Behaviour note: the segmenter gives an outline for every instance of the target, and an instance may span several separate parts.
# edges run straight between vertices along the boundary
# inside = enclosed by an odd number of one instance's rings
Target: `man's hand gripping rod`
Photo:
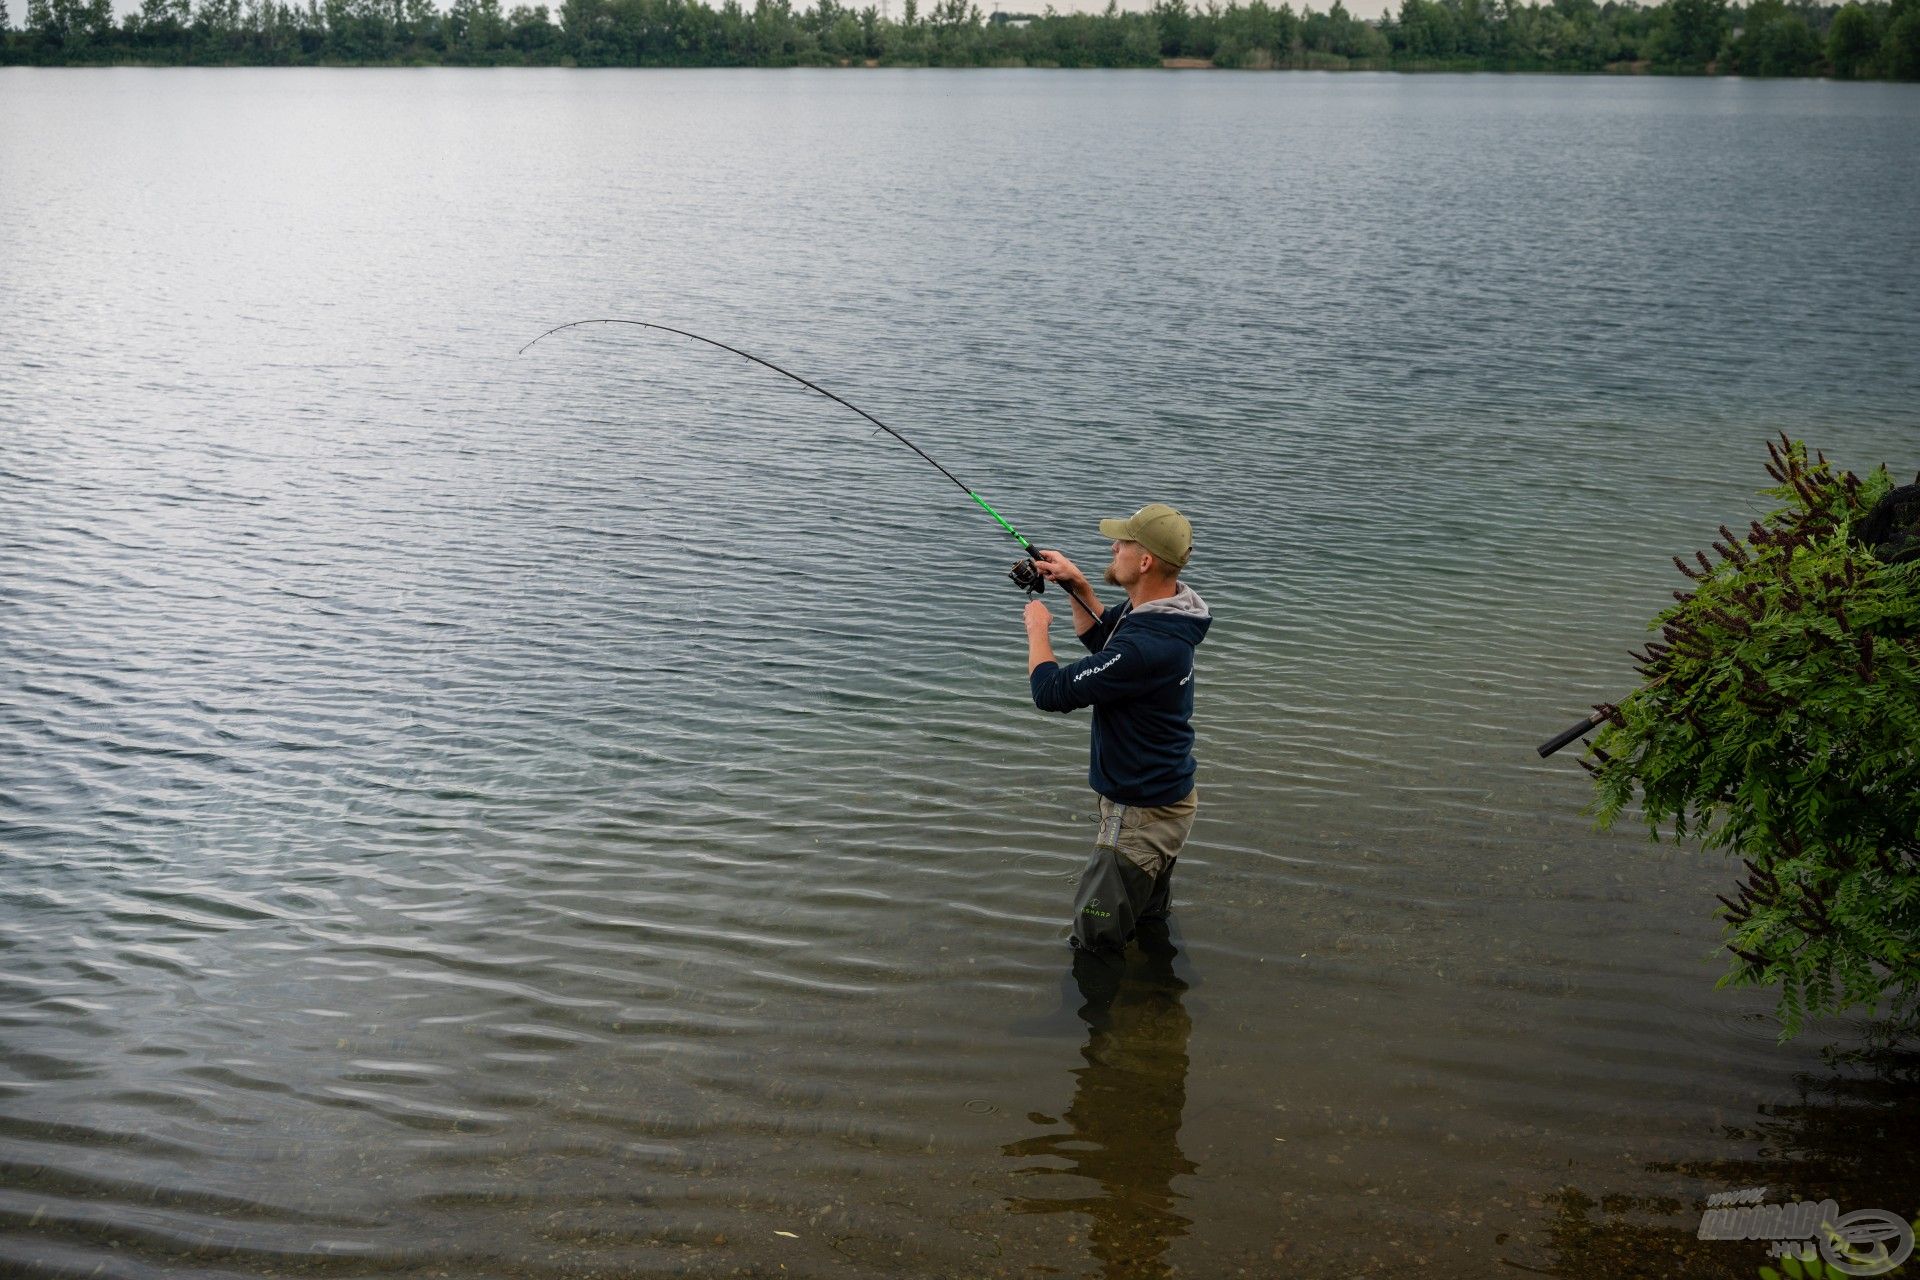
[[[1029,558],[1015,563],[1008,573],[1009,578],[1031,597],[1036,598],[1044,592],[1047,580],[1039,571],[1035,559]],[[1061,589],[1098,623],[1103,612],[1067,584],[1061,583]],[[1034,557],[1042,550],[1033,547],[1022,538],[1021,542]]]

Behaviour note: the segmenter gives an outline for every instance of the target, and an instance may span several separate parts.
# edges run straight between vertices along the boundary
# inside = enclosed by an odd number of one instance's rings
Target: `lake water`
[[[1745,1187],[1911,1213],[1917,1187],[1912,1067],[1840,1060],[1862,1028],[1833,1022],[1778,1046],[1765,992],[1715,992],[1721,860],[1588,826],[1584,773],[1532,747],[1633,678],[1625,651],[1679,581],[1667,559],[1758,512],[1764,436],[1785,429],[1850,467],[1920,464],[1920,86],[1689,80],[1051,72],[10,71],[0,74],[0,851],[0,1268],[41,1276],[1391,1276],[1756,1274],[1763,1246],[1694,1240],[1702,1197]],[[1176,882],[1177,956],[1138,957],[1110,1010],[1088,1010],[1068,977],[1067,904],[1093,831],[1084,717],[1043,717],[1027,700],[1012,544],[936,472],[841,408],[722,352],[629,328],[540,331],[581,316],[632,316],[705,332],[813,378],[909,434],[1041,542],[1099,567],[1098,519],[1163,499],[1195,518],[1193,581],[1217,615],[1197,675],[1201,814]]]

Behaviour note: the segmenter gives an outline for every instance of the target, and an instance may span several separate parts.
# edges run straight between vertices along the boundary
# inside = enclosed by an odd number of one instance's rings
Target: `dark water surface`
[[[1719,860],[1588,828],[1582,773],[1531,746],[1632,677],[1624,651],[1678,581],[1666,559],[1755,511],[1763,435],[1784,428],[1850,466],[1920,467],[1920,86],[1579,79],[1093,73],[35,72],[0,73],[0,237],[0,1272],[35,1275],[1215,1276],[1754,1275],[1762,1246],[1692,1241],[1701,1196],[1747,1186],[1913,1212],[1913,1084],[1822,1057],[1859,1036],[1845,1023],[1778,1047],[1764,994],[1715,992]],[[622,329],[576,331],[514,356],[542,328],[583,315],[636,315],[711,333],[808,374],[910,433],[1037,538],[1097,563],[1096,519],[1160,498],[1195,515],[1194,582],[1218,615],[1198,668],[1202,814],[1178,876],[1177,955],[1145,953],[1104,1010],[1069,982],[1064,909],[1092,830],[1083,718],[1044,718],[1027,703],[1010,544],[932,470],[843,410],[722,353]]]

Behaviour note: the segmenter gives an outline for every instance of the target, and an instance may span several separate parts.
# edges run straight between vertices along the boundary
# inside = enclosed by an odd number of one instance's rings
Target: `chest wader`
[[[1197,807],[1197,791],[1171,805],[1150,807],[1120,805],[1100,797],[1100,827],[1094,849],[1080,877],[1074,904],[1072,943],[1076,948],[1117,952],[1123,949],[1141,923],[1165,919],[1170,909],[1170,880],[1180,851],[1190,831]]]

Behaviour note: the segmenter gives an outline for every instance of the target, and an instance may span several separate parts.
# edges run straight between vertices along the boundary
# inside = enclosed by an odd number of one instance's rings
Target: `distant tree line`
[[[665,67],[916,66],[1153,67],[1173,58],[1223,68],[1563,71],[1620,70],[1777,76],[1920,79],[1920,0],[1835,4],[1780,0],[1672,0],[1655,6],[1596,0],[1401,0],[1399,11],[1374,22],[1357,19],[1337,0],[1326,13],[1256,0],[1192,7],[1187,0],[1161,0],[1145,12],[990,14],[968,0],[901,0],[899,17],[830,0],[796,10],[790,0],[726,0],[716,9],[699,0],[562,0],[556,14],[545,5],[502,8],[500,0],[455,0],[444,11],[429,0],[144,0],[139,10],[116,22],[111,0],[26,0],[25,25],[16,29],[0,0],[0,63],[55,65],[503,65]]]

